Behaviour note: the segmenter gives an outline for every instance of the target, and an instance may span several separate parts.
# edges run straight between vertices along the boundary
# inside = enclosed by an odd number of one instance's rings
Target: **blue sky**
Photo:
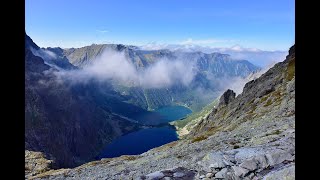
[[[137,45],[143,45],[148,43],[171,44],[195,44],[204,46],[219,47],[230,47],[235,45],[239,45],[243,47],[254,48],[265,50],[282,50],[287,51],[290,46],[294,44],[295,40],[295,13],[294,11],[295,7],[294,0],[194,0],[106,0],[26,0],[25,6],[26,10],[25,19],[26,33],[41,47],[80,47],[94,43],[98,44],[105,43],[117,43]]]

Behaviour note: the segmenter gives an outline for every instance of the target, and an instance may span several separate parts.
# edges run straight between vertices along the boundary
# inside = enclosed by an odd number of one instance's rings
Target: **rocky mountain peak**
[[[236,93],[232,90],[228,89],[228,90],[224,92],[224,94],[220,97],[219,104],[218,106],[220,107],[225,106],[231,102],[231,101],[235,99]]]
[[[289,50],[289,55],[291,55],[295,53],[295,45],[293,45]]]
[[[289,55],[288,53],[287,58],[295,56],[295,45],[293,45],[289,50]]]
[[[40,48],[40,47],[36,45],[30,37],[25,33],[25,47],[29,49],[34,48],[32,49],[39,50]]]

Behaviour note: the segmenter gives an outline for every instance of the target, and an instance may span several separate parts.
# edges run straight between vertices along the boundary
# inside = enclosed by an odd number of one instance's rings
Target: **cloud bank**
[[[53,52],[49,50],[43,49],[36,50],[32,48],[31,49],[32,53],[36,56],[38,56],[44,59],[45,60],[49,60],[56,59],[57,57],[57,55]]]
[[[263,68],[267,66],[276,62],[284,61],[286,54],[287,56],[287,51],[266,51],[255,48],[245,48],[238,45],[233,46],[228,48],[217,48],[209,46],[202,46],[205,44],[219,42],[224,40],[216,40],[212,39],[204,40],[194,40],[190,39],[186,41],[179,44],[162,44],[152,43],[140,46],[141,49],[146,50],[151,50],[168,49],[174,51],[192,52],[196,51],[200,51],[206,53],[212,53],[216,52],[220,53],[229,54],[233,60],[247,60],[254,64]]]
[[[100,56],[90,62],[94,62],[80,70],[62,71],[57,72],[57,76],[64,79],[68,79],[76,83],[84,83],[90,80],[94,79],[102,82],[105,81],[111,81],[122,85],[129,86],[140,86],[144,88],[167,88],[177,83],[187,86],[191,83],[196,73],[195,64],[193,61],[187,62],[178,59],[176,60],[171,60],[163,58],[158,60],[154,63],[144,69],[138,70],[131,60],[125,56],[125,52],[118,52],[108,49],[106,49]]]
[[[249,61],[254,64],[263,68],[270,66],[270,64],[273,64],[284,60],[287,54],[288,54],[287,51],[264,51],[259,49],[253,48],[244,48],[238,45],[237,45],[230,48],[213,48],[212,51],[228,54],[234,59],[237,60],[245,59]]]

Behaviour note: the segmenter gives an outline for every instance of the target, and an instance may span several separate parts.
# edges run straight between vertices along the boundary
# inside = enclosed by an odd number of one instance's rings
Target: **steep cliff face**
[[[46,172],[34,177],[36,179],[83,179],[87,178],[100,179],[220,179],[295,179],[295,55],[294,46],[290,50],[286,60],[277,64],[260,77],[247,83],[242,92],[237,97],[231,89],[224,93],[218,106],[205,118],[198,122],[187,136],[183,139],[158,147],[140,155],[132,156],[122,156],[118,158],[105,159],[88,163],[73,169],[64,169]]]
[[[75,87],[65,82],[57,80],[54,74],[58,70],[46,64],[42,58],[33,54],[31,47],[36,47],[30,38],[26,36],[25,63],[25,149],[28,150],[43,152],[46,157],[53,161],[53,167],[73,167],[93,159],[105,145],[109,143],[114,139],[124,134],[138,129],[139,125],[128,121],[112,113],[108,107],[100,103],[97,99],[104,99],[103,94],[95,93],[89,93],[91,85],[80,87]]]
[[[62,54],[62,49],[60,48],[46,48],[48,49],[41,48],[35,44],[31,38],[26,34],[25,35],[25,48],[29,50],[32,54],[41,58],[45,64],[53,68],[58,69],[63,69],[67,70],[76,69],[78,68],[76,67],[70,63],[66,57]]]

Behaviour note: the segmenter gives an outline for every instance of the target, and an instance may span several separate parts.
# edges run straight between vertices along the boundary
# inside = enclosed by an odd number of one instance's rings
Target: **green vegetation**
[[[293,58],[289,63],[288,65],[287,72],[286,80],[289,81],[294,77],[295,73],[295,58]]]
[[[217,98],[211,103],[204,107],[201,111],[195,112],[186,117],[185,119],[174,121],[171,124],[179,128],[183,128],[184,127],[190,122],[194,120],[199,119],[199,120],[206,117],[212,110],[214,107],[218,105],[219,99]]]
[[[272,101],[269,99],[264,106],[265,107],[266,107],[272,104]]]
[[[224,108],[221,108],[220,112],[224,111],[223,112],[222,117],[224,119],[226,119],[227,116],[227,112],[229,115],[228,109],[227,111],[226,107],[222,107]]]
[[[279,90],[275,91],[271,94],[277,99],[279,99],[283,96],[281,96],[281,91]]]
[[[281,102],[283,98],[282,96],[283,96],[281,93],[282,90],[279,89],[271,93],[271,97],[273,97],[272,101],[274,102],[271,102],[271,100],[267,100],[269,101],[264,105],[264,107],[268,106],[272,104],[274,104],[274,106],[276,106],[280,104],[281,104]]]
[[[190,141],[192,142],[192,143],[201,141],[207,139],[207,136],[202,135],[200,136],[196,137]]]
[[[270,94],[263,96],[260,101],[263,102],[267,100],[270,95]]]
[[[255,111],[257,107],[258,106],[253,106],[251,110],[248,114],[253,114]]]
[[[123,156],[124,160],[131,161],[135,160],[138,158],[135,156],[125,156],[127,155]]]
[[[208,137],[213,135],[217,132],[222,130],[222,126],[216,126],[215,127],[214,122],[211,127],[205,132],[205,136]]]

